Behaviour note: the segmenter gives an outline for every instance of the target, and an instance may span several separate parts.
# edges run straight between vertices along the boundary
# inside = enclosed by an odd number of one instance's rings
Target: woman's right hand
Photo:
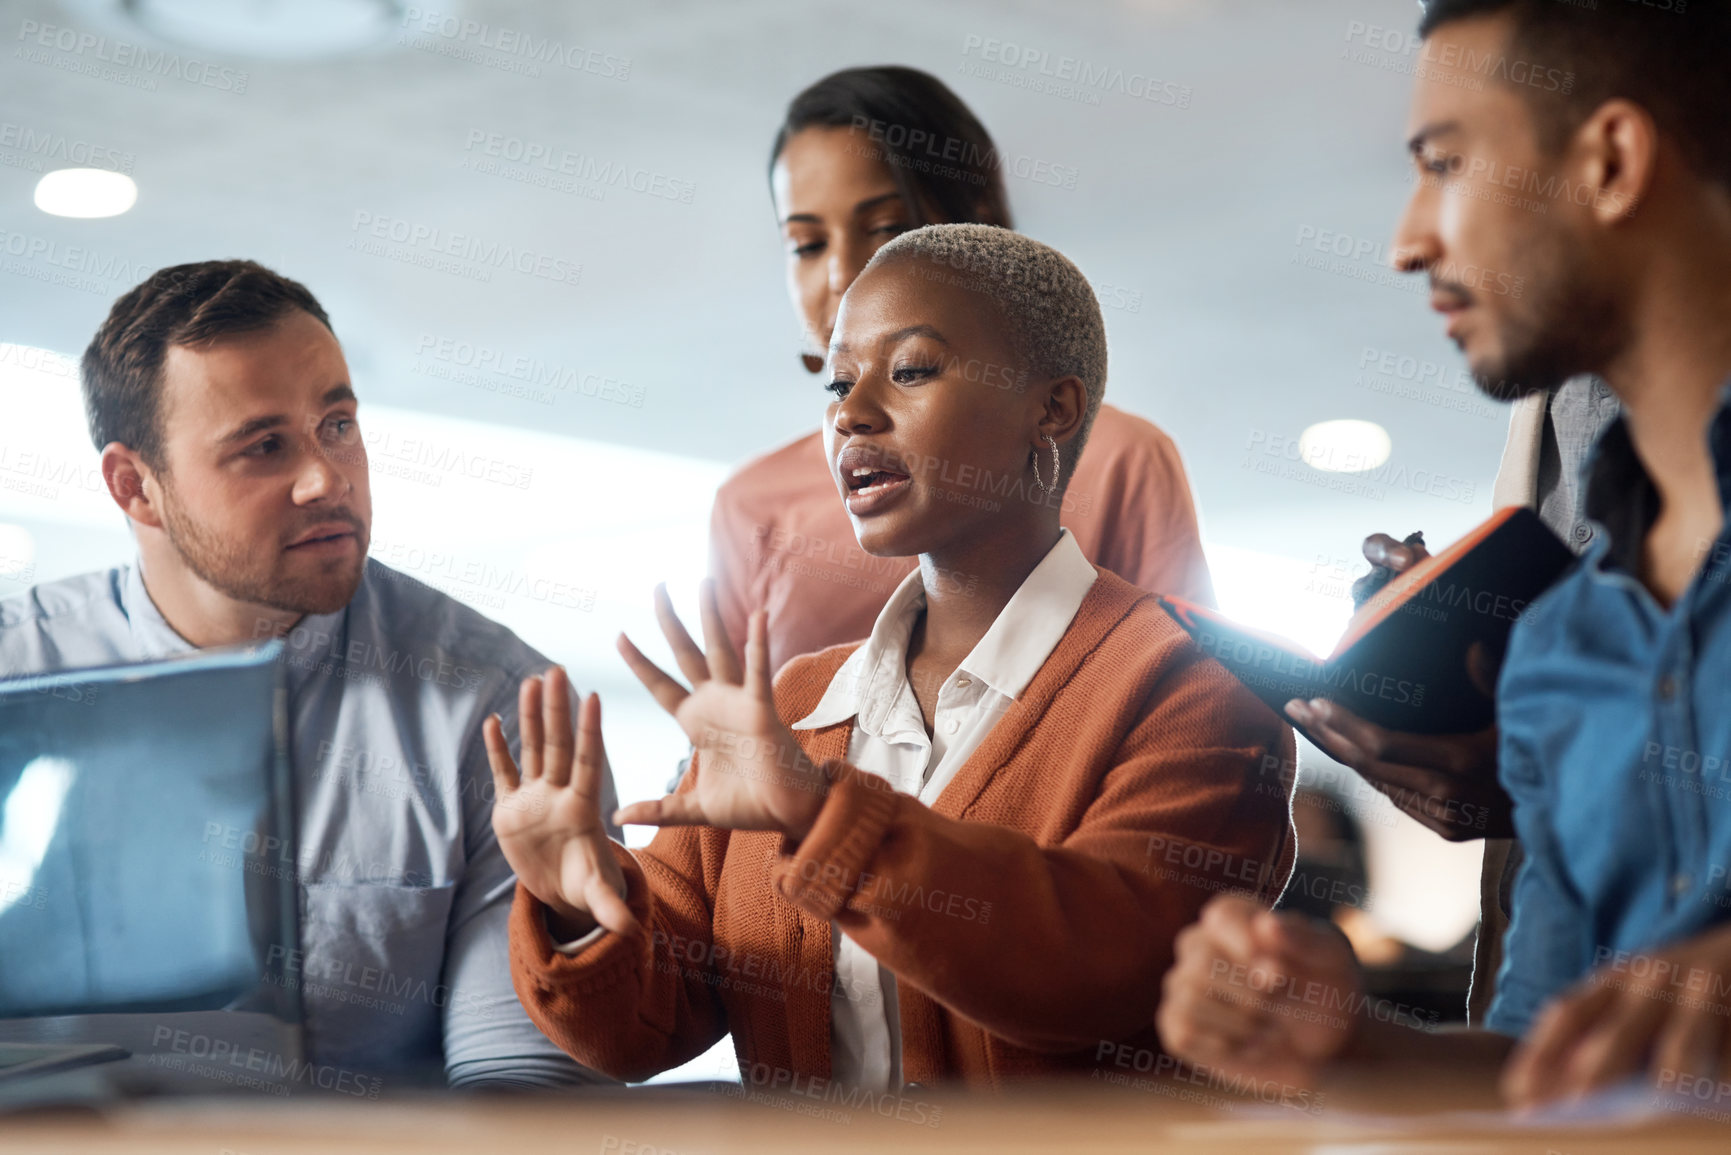
[[[485,720],[483,734],[496,789],[492,822],[502,852],[525,888],[546,906],[549,935],[557,942],[574,940],[600,925],[617,934],[634,934],[640,926],[624,900],[628,884],[615,857],[600,814],[605,758],[597,694],[581,700],[574,741],[568,679],[562,667],[554,666],[544,675],[525,678],[519,692],[521,771],[513,760],[497,714]]]

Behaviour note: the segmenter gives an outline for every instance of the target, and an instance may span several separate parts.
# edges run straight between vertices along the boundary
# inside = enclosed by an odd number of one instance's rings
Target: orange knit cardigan
[[[775,833],[668,827],[636,853],[614,845],[629,882],[628,903],[649,934],[632,938],[607,935],[574,958],[553,951],[539,902],[518,886],[510,928],[512,974],[522,1003],[541,1030],[579,1061],[621,1079],[639,1080],[692,1059],[731,1031],[742,1073],[758,1084],[829,1078],[833,921],[897,976],[905,1078],[926,1085],[954,1079],[993,1086],[1014,1078],[1111,1066],[1097,1057],[1125,1045],[1158,1050],[1152,1022],[1176,935],[1214,893],[1233,888],[1272,900],[1286,883],[1294,854],[1287,792],[1293,748],[1291,730],[1193,643],[1146,593],[1103,570],[1066,633],[1033,679],[931,807],[845,764],[852,723],[796,733],[809,758],[829,765],[834,782],[814,828],[797,847]],[[812,711],[854,643],[794,659],[776,678],[777,710],[790,724]]]

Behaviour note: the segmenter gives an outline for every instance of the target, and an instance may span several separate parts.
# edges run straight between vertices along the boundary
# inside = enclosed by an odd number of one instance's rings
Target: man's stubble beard
[[[1591,275],[1588,261],[1561,228],[1540,226],[1530,232],[1511,263],[1523,273],[1528,291],[1524,301],[1499,319],[1503,355],[1499,363],[1472,369],[1476,384],[1483,393],[1498,401],[1516,401],[1533,394],[1557,389],[1573,376],[1601,371],[1628,341],[1629,324],[1626,311],[1615,295]]]
[[[359,550],[348,574],[329,573],[314,580],[283,577],[272,568],[281,552],[262,560],[185,516],[166,474],[158,474],[163,496],[162,510],[164,531],[188,569],[217,591],[240,602],[298,614],[327,614],[347,606],[358,588],[364,570],[367,544],[365,528],[357,523]]]

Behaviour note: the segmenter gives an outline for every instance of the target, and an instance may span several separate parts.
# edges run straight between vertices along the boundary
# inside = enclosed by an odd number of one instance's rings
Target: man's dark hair
[[[1513,29],[1507,51],[1530,66],[1573,73],[1569,86],[1521,85],[1534,111],[1541,145],[1551,153],[1559,152],[1575,129],[1605,101],[1623,97],[1645,108],[1698,176],[1731,189],[1731,24],[1731,5],[1715,0],[1665,0],[1651,6],[1635,0],[1598,0],[1590,5],[1558,0],[1427,0],[1419,31],[1424,38],[1448,23],[1481,16],[1507,17]]]
[[[936,77],[920,70],[897,66],[851,68],[830,74],[798,94],[789,105],[769,156],[771,171],[792,136],[809,127],[858,128],[888,166],[916,226],[937,223],[976,223],[1012,227],[1000,155],[986,129],[966,105]]]
[[[82,357],[82,386],[90,433],[98,450],[115,441],[134,449],[152,469],[164,470],[161,394],[162,367],[169,347],[205,345],[226,337],[266,329],[296,308],[310,314],[330,329],[328,315],[303,285],[250,260],[223,260],[184,264],[161,269],[117,300]]]

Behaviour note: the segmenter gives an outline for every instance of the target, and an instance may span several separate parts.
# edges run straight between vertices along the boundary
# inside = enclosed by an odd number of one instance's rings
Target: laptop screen
[[[290,1024],[300,1019],[297,991],[277,973],[284,944],[297,942],[292,797],[284,749],[284,714],[278,666],[279,646],[205,652],[170,661],[0,682],[0,1018],[250,1010]]]

